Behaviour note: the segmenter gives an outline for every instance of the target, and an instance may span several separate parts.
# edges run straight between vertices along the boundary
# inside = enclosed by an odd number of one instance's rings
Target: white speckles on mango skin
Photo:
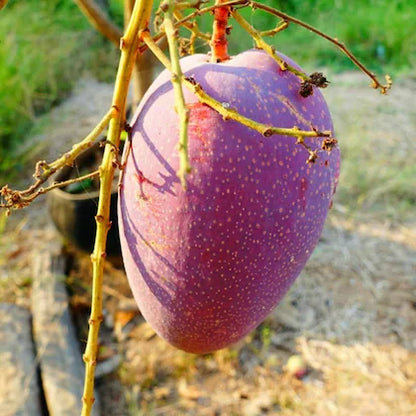
[[[119,214],[124,263],[131,287],[143,315],[160,335],[175,346],[190,352],[205,353],[224,347],[237,341],[260,323],[281,299],[300,272],[318,241],[336,185],[339,169],[339,152],[336,148],[329,154],[320,151],[316,164],[306,164],[308,153],[290,137],[274,136],[267,138],[233,121],[224,121],[216,112],[201,104],[186,90],[185,95],[190,110],[189,149],[192,171],[187,180],[189,190],[183,191],[176,176],[179,160],[177,151],[178,127],[169,75],[165,72],[155,81],[135,116],[132,147],[120,191]],[[248,51],[222,64],[205,63],[206,57],[199,55],[182,59],[184,69],[213,97],[257,121],[283,127],[310,129],[312,125],[321,130],[333,130],[330,115],[319,90],[306,99],[298,95],[299,80],[288,72],[281,71],[275,62],[261,51]],[[312,148],[320,148],[321,138],[305,140]],[[138,181],[137,169],[143,173],[145,181]]]

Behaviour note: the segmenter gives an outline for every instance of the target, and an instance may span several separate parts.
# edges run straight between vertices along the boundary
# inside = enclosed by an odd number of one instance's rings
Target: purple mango
[[[119,215],[123,258],[129,283],[142,314],[159,335],[178,348],[195,353],[206,353],[234,344],[262,322],[283,297],[306,263],[319,239],[336,187],[339,171],[340,155],[337,147],[330,152],[319,150],[316,163],[307,163],[308,153],[293,137],[277,135],[266,137],[232,120],[224,120],[216,111],[198,102],[197,97],[184,88],[186,103],[190,110],[189,133],[189,153],[192,171],[187,178],[187,191],[182,188],[176,174],[179,167],[178,144],[179,123],[174,107],[174,95],[170,81],[170,74],[165,71],[155,81],[140,104],[133,121],[132,145],[120,186]],[[296,127],[303,129],[334,130],[326,102],[318,89],[306,99],[299,94],[300,80],[288,71],[282,71],[277,63],[263,51],[249,50],[221,63],[210,63],[207,55],[194,55],[180,60],[185,76],[194,78],[206,92],[227,106],[256,121],[280,127]],[[309,138],[304,142],[313,149],[321,148],[323,138]],[[299,68],[292,60],[281,55],[292,66]]]

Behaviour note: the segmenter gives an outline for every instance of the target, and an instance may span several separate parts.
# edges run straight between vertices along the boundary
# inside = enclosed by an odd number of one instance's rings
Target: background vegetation
[[[25,159],[21,146],[39,116],[68,95],[76,81],[87,74],[108,82],[113,80],[117,63],[118,51],[91,28],[72,0],[10,0],[7,7],[0,13],[0,179],[2,183],[17,171]],[[413,0],[369,0],[358,4],[349,0],[263,0],[268,4],[305,21],[341,40],[371,69],[380,74],[388,72],[397,80],[402,76],[414,77],[412,70],[416,63],[416,33],[414,26],[416,11]],[[297,60],[309,73],[324,66],[333,72],[352,69],[351,62],[330,43],[292,24],[288,29],[269,41],[279,50]],[[244,13],[247,19],[256,27],[263,29],[273,28],[276,23],[275,18],[260,11],[247,9]],[[230,47],[232,54],[253,46],[251,39],[234,26]],[[123,0],[101,0],[114,20],[122,27]],[[352,164],[350,171],[351,192],[360,198],[365,182]],[[411,193],[410,201],[412,206],[415,201],[414,189],[410,191],[407,170],[414,169],[407,160],[406,169],[401,174],[401,186],[406,188],[401,194]],[[351,148],[345,153],[355,155],[355,160],[362,160],[360,147],[353,147],[359,138],[351,141]],[[199,18],[201,27],[205,32],[211,30],[211,16]],[[197,52],[206,52],[206,45],[198,45]]]
[[[19,163],[23,155],[19,155],[19,146],[30,134],[30,129],[39,115],[47,111],[69,93],[77,79],[89,72],[95,76],[110,82],[114,77],[117,60],[117,54],[114,48],[91,28],[89,24],[72,0],[28,0],[24,1],[10,0],[6,8],[0,12],[0,176],[9,176],[19,170]]]

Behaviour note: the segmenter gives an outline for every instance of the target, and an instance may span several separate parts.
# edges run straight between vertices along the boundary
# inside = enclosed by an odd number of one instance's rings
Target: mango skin
[[[187,177],[188,190],[182,188],[176,174],[180,164],[177,149],[179,127],[169,73],[164,71],[155,81],[143,99],[133,119],[132,145],[120,186],[119,199],[119,224],[124,265],[133,294],[144,317],[161,337],[180,349],[194,353],[208,353],[235,343],[261,323],[283,297],[306,263],[319,239],[335,190],[339,173],[340,155],[337,147],[330,152],[320,151],[315,164],[306,163],[309,154],[291,136],[266,137],[233,121],[226,121],[208,106],[200,104],[195,96],[184,88],[187,105],[190,110],[189,133],[189,151],[192,173]],[[185,76],[192,77],[214,98],[254,120],[276,126],[334,131],[330,115],[323,97],[317,88],[312,96],[304,98],[299,95],[300,80],[289,72],[281,70],[276,62],[261,50],[248,50],[223,63],[209,63],[207,55],[194,55],[180,60]],[[322,137],[304,140],[313,149],[321,147]],[[292,60],[282,55],[292,65],[298,67]]]

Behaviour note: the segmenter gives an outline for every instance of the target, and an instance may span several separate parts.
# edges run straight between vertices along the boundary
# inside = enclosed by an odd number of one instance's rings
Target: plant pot
[[[49,212],[56,227],[65,239],[70,242],[77,248],[89,253],[93,252],[96,229],[96,224],[95,217],[97,213],[99,191],[95,188],[87,188],[83,189],[81,184],[81,190],[77,193],[72,193],[68,190],[64,188],[60,189],[55,189],[48,193],[47,200]],[[64,181],[80,175],[80,172],[91,172],[97,169],[100,160],[103,152],[98,143],[78,157],[73,167],[67,166],[62,169],[58,174],[53,177],[53,181]],[[117,214],[117,180],[116,178],[111,195],[110,218],[112,224],[108,234],[106,252],[110,260],[119,261],[121,257],[121,252],[118,227]]]

